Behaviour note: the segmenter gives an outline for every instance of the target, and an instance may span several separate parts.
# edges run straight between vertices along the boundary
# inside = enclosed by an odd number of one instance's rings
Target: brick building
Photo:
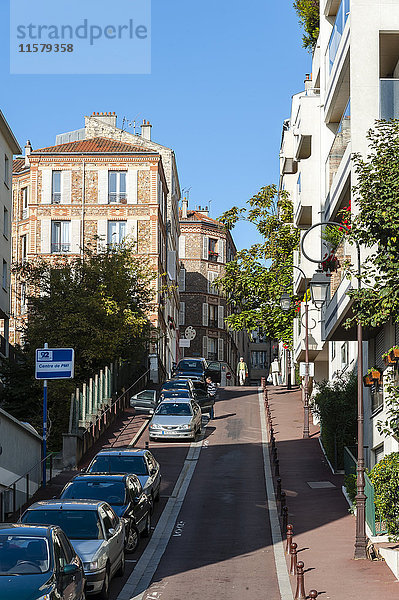
[[[156,299],[155,310],[148,315],[152,323],[159,331],[159,341],[150,348],[152,368],[154,379],[158,370],[169,373],[178,353],[177,326],[178,317],[177,266],[177,243],[179,232],[177,213],[179,187],[176,164],[173,151],[150,141],[151,124],[143,122],[141,135],[133,135],[116,127],[116,113],[97,114],[85,118],[85,128],[57,136],[56,146],[33,150],[29,142],[25,148],[25,157],[14,160],[13,211],[13,262],[19,262],[40,255],[50,259],[54,255],[79,256],[88,246],[102,248],[108,245],[120,243],[126,237],[136,242],[138,254],[148,257],[158,276],[154,284]],[[24,282],[15,280],[12,287],[12,313],[14,317],[10,333],[13,341],[19,341],[19,326],[26,310],[26,291]]]
[[[190,348],[182,348],[183,355],[195,357],[201,356],[209,360],[218,360],[227,363],[234,376],[230,381],[234,383],[235,371],[240,355],[244,355],[244,333],[227,330],[225,321],[230,309],[225,299],[213,282],[224,273],[225,264],[235,256],[236,250],[231,234],[222,227],[220,223],[209,217],[207,209],[188,210],[188,202],[184,199],[180,219],[180,229],[181,233],[179,243],[180,274],[179,278],[180,304],[179,326],[181,338],[191,337],[187,327],[194,330],[195,336],[190,343]]]

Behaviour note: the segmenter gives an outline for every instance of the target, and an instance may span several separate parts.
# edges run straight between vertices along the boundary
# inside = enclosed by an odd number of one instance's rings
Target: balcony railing
[[[380,79],[380,118],[386,120],[395,119],[399,119],[399,79],[388,78],[390,79]]]
[[[51,245],[51,252],[54,253],[64,253],[70,252],[70,243],[64,242],[52,242]]]
[[[210,318],[209,321],[209,327],[212,328],[217,328],[218,326],[218,321],[219,320],[215,319]]]
[[[110,192],[108,194],[108,201],[110,204],[113,203],[117,203],[126,204],[127,202],[127,197],[126,193],[122,193]]]
[[[61,202],[61,193],[53,192],[52,195],[51,203],[54,204],[60,204]]]
[[[335,23],[330,37],[328,53],[329,67],[330,74],[334,63],[335,59],[337,55],[341,40],[350,11],[350,0],[342,0],[339,8],[337,13]]]
[[[351,135],[350,122],[351,116],[350,101],[349,101],[339,124],[336,135],[329,154],[326,165],[327,190],[331,189],[334,178],[339,168],[347,147],[351,140]]]

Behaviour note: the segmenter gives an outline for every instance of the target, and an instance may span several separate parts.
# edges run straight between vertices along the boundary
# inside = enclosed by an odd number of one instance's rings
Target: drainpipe
[[[84,221],[85,213],[85,160],[86,159],[82,158],[82,202],[81,225],[81,256],[83,260],[84,254],[84,237],[85,229],[84,225],[85,225]]]

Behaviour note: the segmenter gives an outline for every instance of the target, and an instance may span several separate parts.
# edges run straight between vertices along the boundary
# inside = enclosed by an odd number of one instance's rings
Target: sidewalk
[[[312,588],[317,590],[321,598],[339,600],[375,600],[376,598],[397,599],[399,592],[399,584],[385,562],[353,559],[355,535],[355,517],[348,512],[348,505],[342,493],[343,475],[333,475],[319,444],[319,427],[310,425],[311,438],[307,440],[302,439],[303,421],[303,408],[300,390],[287,391],[285,388],[268,386],[269,405],[272,414],[283,490],[286,494],[289,514],[288,521],[294,528],[294,542],[298,544],[298,559],[305,563],[305,587],[307,595]],[[295,577],[290,577],[292,586],[295,594]],[[326,484],[321,482],[330,482],[330,488]]]

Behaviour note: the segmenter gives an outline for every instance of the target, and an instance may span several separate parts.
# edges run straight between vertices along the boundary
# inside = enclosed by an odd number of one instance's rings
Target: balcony
[[[385,78],[380,80],[380,119],[388,120],[393,119],[399,119],[399,79],[389,78]]]
[[[350,12],[350,0],[342,0],[337,13],[336,18],[332,32],[330,37],[328,49],[328,55],[329,73],[331,73],[335,60],[337,56],[343,35],[346,23]]]
[[[326,164],[326,188],[329,192],[333,186],[335,179],[340,168],[341,163],[350,142],[351,138],[350,120],[351,116],[350,105],[350,101],[349,101],[339,124],[336,135],[329,154]]]
[[[70,251],[70,243],[62,242],[52,242],[51,245],[51,253],[69,253]]]

